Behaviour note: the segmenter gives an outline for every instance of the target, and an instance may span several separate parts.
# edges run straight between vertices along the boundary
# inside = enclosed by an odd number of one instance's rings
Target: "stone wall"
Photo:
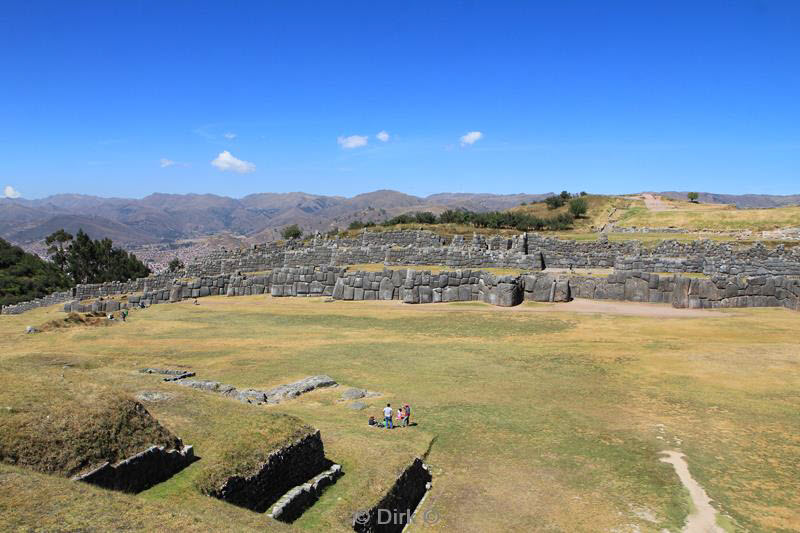
[[[676,307],[749,307],[780,306],[797,310],[800,299],[800,278],[789,276],[714,276],[708,279],[683,277],[679,274],[661,274],[632,270],[620,270],[603,277],[584,276],[567,273],[530,272],[519,276],[498,276],[482,270],[460,270],[436,272],[425,270],[384,268],[381,272],[349,271],[343,268],[326,266],[281,267],[267,274],[208,276],[191,280],[178,280],[171,288],[129,296],[123,301],[104,299],[88,302],[71,301],[64,304],[64,311],[90,312],[113,312],[140,304],[149,305],[214,295],[242,296],[270,293],[273,297],[304,297],[323,296],[338,300],[356,301],[375,300],[399,300],[409,304],[466,301],[480,301],[500,306],[515,306],[524,300],[543,302],[566,302],[573,298],[602,299],[654,303],[670,303]]]
[[[428,466],[419,458],[415,458],[413,462],[401,473],[387,493],[377,504],[365,510],[359,510],[354,514],[353,529],[360,533],[400,533],[429,488],[432,478]]]
[[[324,447],[318,430],[282,448],[271,453],[257,472],[251,476],[231,476],[219,487],[210,491],[209,495],[230,503],[259,512],[264,512],[292,488],[302,484],[331,467],[332,463],[324,457]]]
[[[108,489],[134,493],[143,491],[167,479],[187,466],[195,460],[192,446],[183,446],[179,449],[167,450],[162,446],[152,446],[146,450],[128,458],[114,465],[107,462],[87,473],[77,476],[73,479]]]
[[[56,292],[41,298],[10,305],[2,306],[0,314],[12,315],[13,314],[21,314],[25,312],[36,308],[49,306],[65,302],[73,298],[71,291],[64,291],[62,292]]]
[[[677,308],[781,307],[800,311],[800,279],[784,276],[742,276],[732,277],[719,275],[711,278],[693,278],[677,275],[662,275],[644,272],[616,272],[606,277],[599,278],[575,276],[569,278],[569,289],[572,296],[578,298],[615,300],[656,303],[668,303]]]
[[[613,268],[619,272],[705,273],[710,276],[800,276],[800,247],[788,249],[781,245],[769,249],[761,243],[746,247],[706,240],[682,242],[667,239],[651,247],[634,240],[609,242],[605,233],[591,241],[563,240],[525,232],[511,237],[474,235],[469,239],[455,235],[450,241],[430,231],[365,232],[356,238],[328,239],[317,236],[309,242],[268,243],[234,251],[221,250],[189,265],[185,271],[176,275],[167,273],[129,281],[78,286],[70,293],[56,293],[42,299],[2,308],[4,314],[20,313],[32,308],[72,300],[81,300],[141,292],[140,300],[152,303],[218,294],[237,295],[261,294],[269,290],[273,296],[318,295],[333,296],[335,278],[344,277],[341,266],[364,263],[393,265],[438,265],[464,271],[486,268],[512,268],[524,271],[537,271],[549,268]],[[430,286],[430,301],[451,301],[453,290],[445,291],[445,287],[414,282],[411,295],[397,293],[393,298],[409,301],[427,302]],[[378,288],[355,286],[346,281],[343,287],[363,288],[366,298],[387,299],[378,297],[381,280],[372,275],[370,281],[378,282]],[[492,289],[475,289],[470,298],[493,302]],[[484,278],[485,287],[496,287],[489,278]],[[245,273],[264,271],[273,273],[255,276]],[[468,299],[464,288],[458,299]],[[342,298],[350,300],[348,288]],[[291,268],[310,269],[314,271],[296,271]],[[477,278],[465,284],[479,284]],[[324,265],[315,269],[306,265]]]

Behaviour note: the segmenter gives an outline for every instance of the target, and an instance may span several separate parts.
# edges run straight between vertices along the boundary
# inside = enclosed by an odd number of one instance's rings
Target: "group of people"
[[[381,427],[387,429],[392,429],[395,427],[406,427],[410,425],[411,413],[411,408],[409,404],[404,404],[402,407],[398,407],[396,411],[396,425],[393,421],[393,409],[390,403],[389,402],[383,410],[384,418],[382,422],[377,421],[374,416],[370,416],[368,423],[371,426]]]
[[[124,322],[126,322],[128,315],[128,311],[127,309],[123,309],[120,313],[120,319]],[[107,319],[110,320],[114,320],[116,319],[114,313],[108,313],[107,315]]]

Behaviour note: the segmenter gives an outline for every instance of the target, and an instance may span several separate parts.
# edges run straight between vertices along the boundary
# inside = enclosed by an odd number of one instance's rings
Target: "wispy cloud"
[[[351,149],[366,146],[368,143],[368,137],[359,135],[351,135],[346,137],[340,136],[337,139],[338,144],[344,149]]]
[[[230,153],[229,151],[225,150],[218,155],[215,159],[211,161],[211,165],[222,171],[228,171],[245,174],[255,171],[256,167],[254,163],[245,161],[237,158]]]
[[[166,168],[175,166],[186,167],[191,166],[187,163],[175,161],[167,158],[161,158],[159,162],[161,168]]]
[[[479,131],[471,131],[460,137],[461,146],[472,145],[483,137],[483,133]]]
[[[7,198],[18,198],[21,196],[19,192],[14,187],[10,185],[6,185],[4,188],[4,197]]]
[[[384,130],[383,130],[376,134],[376,138],[383,142],[387,142],[390,138],[390,136],[388,132]]]
[[[226,139],[231,140],[235,139],[237,136],[237,134],[232,132],[227,132],[222,135],[226,138]]]

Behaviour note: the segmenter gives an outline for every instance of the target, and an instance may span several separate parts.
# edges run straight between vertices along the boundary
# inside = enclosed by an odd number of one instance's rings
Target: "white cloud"
[[[383,130],[376,134],[376,138],[383,142],[387,142],[388,141],[390,137],[389,133],[384,130]]]
[[[237,136],[237,134],[232,132],[227,132],[223,135],[226,139],[231,140],[235,139]]]
[[[166,168],[175,166],[180,167],[190,167],[190,164],[188,163],[176,161],[166,158],[161,158],[159,162],[161,168]]]
[[[20,197],[20,193],[10,185],[6,185],[4,188],[4,197],[7,198],[18,198]]]
[[[230,171],[244,174],[255,171],[256,165],[253,163],[241,160],[233,156],[230,152],[226,150],[220,153],[210,164],[222,171]]]
[[[472,145],[483,137],[483,133],[479,131],[472,131],[460,137],[461,146]]]
[[[352,135],[345,137],[339,136],[337,139],[338,144],[345,149],[351,149],[359,147],[366,146],[368,142],[368,136]]]

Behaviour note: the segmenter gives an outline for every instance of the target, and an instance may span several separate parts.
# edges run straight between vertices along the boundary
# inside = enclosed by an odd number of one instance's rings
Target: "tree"
[[[550,196],[544,199],[549,209],[555,209],[561,207],[565,204],[565,199],[561,195],[557,196]]]
[[[134,256],[121,248],[114,247],[111,239],[92,240],[81,228],[66,251],[66,270],[75,283],[99,283],[111,281],[121,281],[147,276],[150,272],[149,268]]]
[[[45,243],[48,245],[47,252],[52,260],[60,269],[63,273],[65,270],[67,261],[66,256],[65,243],[72,241],[73,236],[62,228],[55,232],[45,238]]]
[[[580,196],[587,196],[588,193],[584,191],[581,191],[580,194]]]
[[[570,199],[572,196],[569,192],[564,190],[564,191],[561,192],[559,196],[565,201]]]
[[[699,196],[700,195],[696,192],[690,192],[687,194],[687,198],[688,198],[690,202],[697,203]]]
[[[574,217],[579,218],[587,213],[588,209],[588,203],[585,198],[581,197],[577,197],[570,200],[569,205],[569,211]]]
[[[168,266],[168,270],[171,272],[176,272],[185,268],[184,264],[180,259],[176,257],[169,262]]]
[[[298,239],[303,236],[303,232],[296,223],[286,227],[282,230],[282,236],[285,240]]]

